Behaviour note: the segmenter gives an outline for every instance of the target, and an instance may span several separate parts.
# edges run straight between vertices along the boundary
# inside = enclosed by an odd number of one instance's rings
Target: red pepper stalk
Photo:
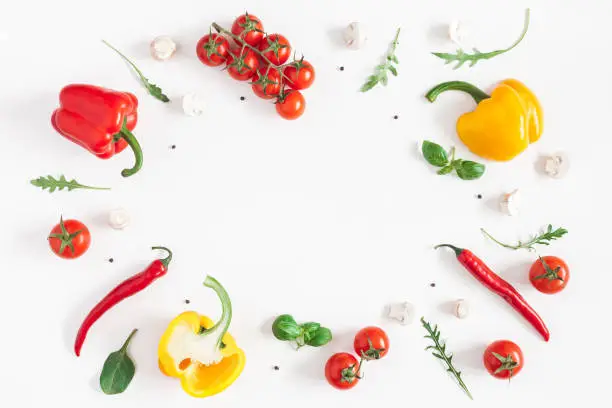
[[[447,244],[436,245],[435,248],[446,247],[451,248],[455,253],[459,262],[478,280],[489,289],[500,296],[524,317],[528,320],[531,325],[539,332],[547,342],[550,337],[550,333],[541,317],[537,313],[527,302],[514,287],[495,273],[480,259],[469,250],[460,248]]]
[[[91,310],[82,323],[75,340],[74,350],[76,355],[80,356],[81,349],[86,338],[88,332],[91,327],[104,313],[123,300],[141,291],[147,287],[157,279],[163,276],[167,273],[168,266],[172,258],[172,252],[168,249],[164,247],[153,247],[152,249],[159,249],[167,251],[168,255],[166,258],[153,261],[145,270],[129,278],[118,285],[110,292]]]
[[[107,159],[119,153],[129,145],[133,150],[135,157],[135,165],[130,169],[124,169],[121,174],[127,178],[141,169],[143,159],[142,150],[132,131],[136,127],[138,100],[132,93],[120,92],[92,85],[72,84],[63,88],[59,95],[60,107],[54,111],[51,120],[53,126],[61,135],[85,148],[98,157],[103,159]]]

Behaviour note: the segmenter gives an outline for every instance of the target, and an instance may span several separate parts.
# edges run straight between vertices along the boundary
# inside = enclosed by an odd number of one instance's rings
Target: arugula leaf
[[[42,176],[36,179],[30,181],[31,184],[44,190],[48,189],[50,194],[57,190],[62,190],[66,188],[69,191],[76,189],[105,190],[111,190],[108,188],[94,187],[80,184],[74,179],[68,181],[64,175],[60,175],[59,179],[55,179],[53,176],[49,175],[46,177]]]

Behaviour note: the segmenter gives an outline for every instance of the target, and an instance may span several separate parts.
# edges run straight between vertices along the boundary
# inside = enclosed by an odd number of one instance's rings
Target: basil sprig
[[[422,144],[422,153],[426,161],[432,165],[440,168],[437,173],[439,175],[445,175],[454,171],[457,173],[458,177],[464,180],[474,180],[480,178],[485,172],[485,165],[473,161],[460,159],[455,159],[455,149],[453,146],[448,153],[438,144],[428,141],[424,141]]]
[[[272,331],[275,337],[282,341],[288,341],[295,342],[297,349],[307,345],[313,347],[320,347],[325,345],[332,340],[332,334],[330,330],[316,322],[307,322],[300,325],[295,320],[290,314],[284,314],[277,317],[272,324]]]

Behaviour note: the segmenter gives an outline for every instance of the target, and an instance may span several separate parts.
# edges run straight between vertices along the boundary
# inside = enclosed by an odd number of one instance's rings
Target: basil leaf
[[[317,347],[324,346],[332,340],[332,334],[330,329],[323,327],[319,327],[311,338],[305,341],[306,344],[313,347]]]
[[[460,179],[467,180],[472,180],[480,178],[484,174],[485,170],[485,165],[475,162],[466,160],[461,162],[455,166],[458,175]]]
[[[301,325],[301,328],[303,332],[304,341],[307,345],[309,343],[308,342],[315,334],[320,327],[319,323],[312,322],[308,322]]]
[[[287,314],[285,314],[277,317],[273,323],[272,327],[272,331],[275,337],[280,340],[283,341],[295,340],[297,337],[301,335],[301,329],[292,316]]]
[[[124,392],[130,383],[135,373],[135,365],[127,353],[127,348],[132,338],[138,329],[134,329],[129,336],[121,348],[117,351],[111,353],[107,358],[104,364],[100,377],[100,385],[103,392],[108,395],[117,394]]]
[[[440,169],[437,173],[439,175],[445,175],[451,173],[453,170],[454,169],[452,165],[448,165]]]
[[[439,167],[445,167],[448,163],[448,157],[446,151],[439,145],[435,143],[428,141],[423,141],[422,146],[422,153],[426,161],[432,165]]]

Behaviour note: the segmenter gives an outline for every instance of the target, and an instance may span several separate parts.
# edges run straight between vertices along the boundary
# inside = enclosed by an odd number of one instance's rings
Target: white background
[[[510,406],[597,401],[609,386],[609,265],[607,261],[609,165],[610,74],[610,1],[360,1],[103,1],[58,0],[33,2],[4,2],[0,9],[0,120],[2,188],[1,281],[0,385],[2,405],[24,407],[53,403],[67,407],[200,406],[207,403],[217,407],[342,405],[362,408],[380,401],[407,406]],[[475,106],[468,96],[448,93],[432,106],[422,97],[428,88],[444,80],[468,80],[488,90],[498,81],[512,76],[525,82],[539,97],[546,112],[543,138],[510,163],[488,163],[484,178],[471,182],[440,176],[416,152],[417,141],[426,138],[457,149],[460,157],[475,159],[457,139],[454,128],[457,116]],[[268,32],[281,32],[317,69],[317,81],[305,94],[309,106],[301,120],[281,121],[271,104],[257,99],[246,84],[233,81],[225,73],[202,65],[194,55],[195,44],[214,20],[227,27],[247,8],[262,19]],[[157,343],[169,320],[188,308],[216,317],[220,309],[214,293],[200,285],[208,272],[218,278],[233,296],[234,317],[230,331],[247,354],[247,367],[235,384],[214,399],[200,401],[184,395],[177,380],[165,378],[157,369]],[[134,161],[129,150],[110,161],[99,160],[54,132],[49,120],[62,86],[81,82],[134,92],[140,100],[137,134],[144,149],[145,163],[139,175],[123,180],[119,171]],[[536,254],[508,251],[487,241],[478,230],[483,226],[508,242],[527,237],[548,223],[569,228],[569,235],[540,253],[562,256],[571,267],[572,278],[566,291],[552,297],[531,288],[526,273]],[[392,338],[389,357],[366,366],[366,378],[350,392],[338,392],[327,385],[322,372],[326,360],[333,352],[350,351],[354,332],[368,324],[382,325]],[[522,292],[547,323],[553,336],[548,344],[506,304],[484,288],[456,263],[451,252],[431,249],[443,241],[470,248]],[[148,247],[165,244],[176,253],[167,276],[106,314],[92,329],[79,359],[71,353],[74,336],[88,310],[117,283],[143,269],[157,254]],[[479,49],[490,50],[509,45],[520,31],[526,6],[532,7],[532,25],[523,43],[510,53],[455,72],[428,52],[455,50],[445,35],[446,24],[457,17],[467,24]],[[298,321],[316,320],[331,328],[335,336],[330,346],[296,352],[270,335],[270,320],[279,313],[292,313]],[[97,384],[103,361],[136,326],[140,330],[130,349],[138,370],[128,390],[120,396],[104,396]],[[54,257],[45,237],[61,215],[85,221],[92,233],[92,246],[85,256],[73,262]],[[527,366],[510,384],[491,378],[480,363],[488,342],[505,338],[518,342],[524,352]],[[470,402],[434,357],[422,350],[428,344],[416,319],[422,315],[439,325],[476,401]],[[364,95],[357,90],[382,57],[398,26],[403,27],[398,50],[400,76]],[[45,193],[27,183],[40,175],[63,173],[84,183],[112,187],[112,192],[84,191]],[[105,39],[130,55],[148,77],[166,91],[174,103],[163,104],[149,96],[101,39]],[[537,172],[539,157],[560,150],[569,152],[573,167],[565,180],[554,180]],[[364,50],[350,51],[342,46],[340,30],[355,19],[368,25],[370,40]],[[414,323],[406,328],[383,319],[384,304],[406,299],[418,308]],[[155,62],[148,54],[148,41],[160,34],[170,34],[181,47],[170,62]],[[520,217],[506,217],[497,211],[498,195],[519,187],[524,197]],[[206,113],[197,119],[182,115],[178,101],[185,92],[197,92],[206,99]],[[131,212],[133,224],[119,232],[106,225],[108,211],[121,205]],[[472,303],[470,318],[461,321],[452,316],[448,306],[459,297]]]

